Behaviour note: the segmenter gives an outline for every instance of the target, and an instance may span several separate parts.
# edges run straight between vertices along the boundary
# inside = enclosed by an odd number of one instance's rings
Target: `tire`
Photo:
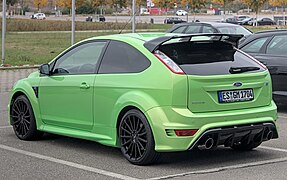
[[[22,95],[19,95],[12,104],[12,105],[10,113],[11,123],[13,127],[14,132],[17,137],[22,140],[34,140],[39,138],[42,137],[43,133],[37,130],[36,122],[32,107],[29,101],[26,96]]]
[[[236,145],[235,144],[230,147],[233,149],[239,151],[249,151],[256,148],[261,145],[262,142],[256,142],[252,141],[248,144],[244,143]]]
[[[121,150],[122,153],[129,162],[136,165],[146,165],[151,164],[156,162],[160,154],[155,151],[155,144],[152,132],[147,120],[143,113],[136,109],[132,109],[125,113],[120,122],[118,130],[119,137]]]

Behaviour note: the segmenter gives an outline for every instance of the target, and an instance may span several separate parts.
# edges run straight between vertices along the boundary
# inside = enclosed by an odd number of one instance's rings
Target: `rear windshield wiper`
[[[251,71],[255,71],[261,69],[258,67],[231,67],[229,70],[230,73],[233,74],[246,72]]]

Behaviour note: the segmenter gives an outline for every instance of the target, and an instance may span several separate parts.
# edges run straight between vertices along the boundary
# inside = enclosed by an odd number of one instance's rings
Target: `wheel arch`
[[[154,135],[153,128],[153,124],[149,118],[146,114],[147,111],[152,108],[158,106],[158,104],[152,97],[145,93],[139,92],[131,94],[129,93],[123,96],[119,99],[117,104],[116,106],[118,110],[115,117],[116,117],[115,128],[116,129],[115,138],[117,147],[119,145],[118,136],[118,129],[121,119],[125,114],[127,112],[132,109],[135,109],[140,111],[146,118],[151,129],[153,135]],[[123,101],[123,99],[127,100],[128,101]],[[128,99],[126,98],[129,97]]]
[[[40,120],[41,119],[40,115],[40,111],[39,107],[38,100],[32,87],[29,83],[21,81],[19,81],[13,89],[11,94],[9,103],[8,108],[8,113],[10,116],[11,107],[12,109],[12,104],[16,98],[22,95],[26,96],[30,103],[32,107],[33,112],[35,117],[37,129],[40,130],[43,124]],[[9,116],[9,121],[11,124],[11,120]]]

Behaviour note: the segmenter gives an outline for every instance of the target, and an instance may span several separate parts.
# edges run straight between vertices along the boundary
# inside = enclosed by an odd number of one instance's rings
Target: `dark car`
[[[258,32],[246,38],[239,46],[240,49],[254,57],[266,65],[270,72],[272,78],[273,92],[273,97],[276,102],[282,104],[287,104],[287,30],[275,30],[269,31]]]
[[[94,22],[92,21],[97,22],[105,22],[105,20],[106,20],[104,16],[100,15],[94,17],[92,16],[88,16],[86,19],[87,22]]]
[[[257,20],[257,25],[261,26],[264,25],[276,25],[276,22],[269,18],[260,18],[258,19]],[[256,23],[256,20],[251,20],[253,21],[249,21],[248,24],[249,25],[254,25],[252,24]]]
[[[245,36],[252,34],[253,33],[244,27],[239,25],[238,25],[226,23],[210,22],[196,22],[192,23],[183,23],[174,25],[174,26],[166,31],[168,33],[181,33],[186,34],[205,33],[214,33],[233,34],[241,34]]]
[[[187,22],[181,19],[182,18],[174,17],[168,17],[164,20],[164,24],[176,24],[181,23],[185,23]]]

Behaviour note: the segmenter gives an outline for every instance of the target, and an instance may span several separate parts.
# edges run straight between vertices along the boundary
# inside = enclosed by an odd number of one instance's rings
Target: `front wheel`
[[[158,159],[159,155],[155,150],[155,144],[152,132],[147,120],[143,113],[136,109],[132,109],[127,112],[122,118],[119,127],[119,136],[121,148],[122,153],[129,162],[136,165],[145,165],[153,163]]]
[[[36,122],[32,108],[32,107],[29,101],[26,96],[22,95],[20,96],[19,96],[13,101],[10,114],[11,121],[15,134],[19,139],[24,140],[31,140],[36,139],[42,136],[43,134],[42,132],[38,131],[36,126]]]

